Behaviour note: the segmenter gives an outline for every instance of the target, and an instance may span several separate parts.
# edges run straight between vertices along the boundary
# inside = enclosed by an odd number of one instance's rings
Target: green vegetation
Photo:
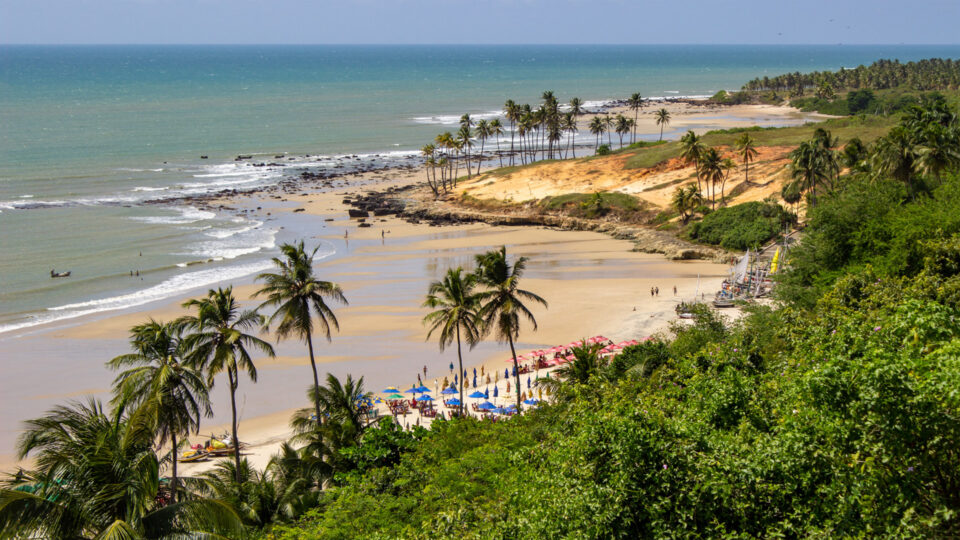
[[[574,217],[581,217],[590,219],[599,218],[610,215],[617,215],[629,220],[632,215],[637,213],[644,209],[643,202],[632,195],[614,192],[599,192],[591,194],[573,193],[552,197],[547,197],[539,201],[538,205],[543,209],[549,211],[561,211]]]
[[[796,217],[776,203],[767,203],[755,201],[718,209],[706,215],[701,221],[695,222],[689,227],[687,234],[691,240],[723,247],[734,250],[744,250],[761,246],[773,239],[788,226],[795,222]]]
[[[880,90],[901,87],[907,87],[920,91],[943,90],[960,88],[960,62],[950,59],[935,58],[902,64],[897,60],[879,60],[868,66],[861,65],[853,69],[844,69],[834,72],[816,72],[801,74],[797,72],[773,77],[756,78],[744,85],[744,90],[753,91],[769,90],[786,91],[802,94],[808,89],[815,89],[820,93],[828,94],[843,89],[859,89],[864,88]]]

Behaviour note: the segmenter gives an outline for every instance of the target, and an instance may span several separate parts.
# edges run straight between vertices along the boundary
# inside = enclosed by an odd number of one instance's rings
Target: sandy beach
[[[366,390],[376,392],[391,385],[407,389],[427,365],[427,386],[433,387],[433,378],[449,375],[449,362],[456,362],[455,349],[441,353],[434,341],[428,341],[421,320],[426,311],[420,307],[429,283],[454,266],[472,267],[473,255],[505,245],[511,257],[526,256],[530,261],[522,286],[546,298],[550,307],[533,309],[540,327],[535,333],[528,325],[521,330],[518,353],[602,334],[616,341],[641,338],[664,330],[675,317],[675,303],[692,297],[699,291],[711,294],[727,273],[727,266],[701,262],[669,262],[660,256],[634,252],[632,243],[592,232],[492,226],[477,224],[438,227],[411,224],[392,217],[371,218],[372,226],[365,229],[346,217],[342,196],[364,190],[419,182],[424,174],[421,170],[366,173],[343,178],[350,185],[323,192],[286,193],[281,200],[261,193],[220,202],[281,224],[284,230],[278,241],[305,240],[308,246],[320,245],[333,254],[315,264],[319,277],[341,284],[351,305],[335,307],[341,325],[330,341],[315,343],[321,374],[364,376]],[[58,403],[91,395],[107,401],[113,374],[104,367],[105,361],[127,351],[127,329],[149,318],[168,320],[184,313],[179,306],[184,299],[204,294],[199,291],[121,312],[103,313],[0,338],[0,355],[21,360],[7,379],[0,402],[6,414],[0,422],[0,470],[11,470],[16,464],[12,450],[22,421],[39,415]],[[241,439],[248,444],[251,459],[261,466],[289,434],[287,423],[292,411],[307,404],[305,394],[311,373],[304,345],[293,340],[276,343],[277,360],[258,359],[259,383],[242,380],[238,394]],[[724,108],[724,118],[709,119],[710,110],[684,111],[686,104],[674,104],[678,111],[672,126],[700,123],[717,128],[741,121],[727,116],[783,113],[749,107]],[[509,355],[507,346],[488,341],[465,353],[464,366],[502,370]],[[230,412],[225,384],[217,384],[212,393],[215,414],[190,441],[197,442],[225,431]],[[250,297],[257,288],[251,277],[235,281],[235,290],[249,308],[258,304]],[[208,464],[185,465],[185,475],[200,470]],[[651,286],[660,288],[660,296],[650,296]]]

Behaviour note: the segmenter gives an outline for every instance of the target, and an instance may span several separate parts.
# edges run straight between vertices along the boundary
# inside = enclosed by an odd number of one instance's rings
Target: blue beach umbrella
[[[476,387],[477,385],[477,379],[476,374],[474,374],[473,381],[473,387]]]
[[[512,367],[511,370],[511,376],[516,376],[517,372],[516,367]]]
[[[395,393],[399,392],[399,389],[393,386],[390,386],[383,390],[382,393]]]
[[[454,386],[458,386],[459,384],[458,376],[456,375],[455,374],[454,381]]]
[[[492,412],[496,414],[499,414],[504,415],[508,413],[507,409],[501,408],[496,408],[491,411]]]
[[[496,406],[488,401],[485,401],[477,406],[478,409],[487,411],[496,409]]]
[[[424,386],[420,386],[416,389],[421,393],[425,393],[429,392],[429,388]]]
[[[527,389],[530,389],[531,387],[531,380],[528,374],[527,381]]]
[[[472,393],[467,397],[474,398],[485,398],[485,394],[479,391],[475,391]]]
[[[497,386],[495,386],[494,389],[494,398],[498,397],[499,391]]]
[[[458,398],[453,398],[445,402],[449,405],[453,405],[458,406],[461,404]]]
[[[535,398],[529,398],[531,399],[524,400],[523,403],[529,405],[535,405],[539,403],[539,400]]]
[[[508,369],[505,368],[504,377],[507,378],[509,377],[509,373]]]
[[[477,376],[477,372],[476,368],[473,368],[473,374],[474,378]]]
[[[456,394],[458,393],[457,389],[453,387],[449,387],[440,392],[442,393],[441,394],[447,395]]]
[[[425,395],[427,394],[420,396],[418,399],[421,401],[431,401],[435,399],[430,396],[431,395]]]
[[[484,392],[484,397],[485,399],[489,399],[489,388],[486,388]]]
[[[465,371],[464,369],[463,374],[464,379],[467,379],[468,377],[468,373],[466,369]]]
[[[420,393],[420,392],[419,388],[415,387],[413,387],[404,392],[407,393],[415,393],[413,394]]]

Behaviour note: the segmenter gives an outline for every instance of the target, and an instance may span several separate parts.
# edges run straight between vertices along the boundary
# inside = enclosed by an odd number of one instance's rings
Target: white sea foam
[[[169,189],[169,187],[157,187],[141,186],[137,186],[132,189],[133,192],[147,192],[164,191]]]
[[[239,234],[243,234],[253,230],[260,226],[264,223],[259,221],[254,221],[249,225],[235,229],[218,229],[210,230],[204,233],[207,236],[218,239],[225,239]],[[246,220],[241,220],[241,222],[246,222]]]
[[[187,224],[214,218],[216,214],[212,212],[200,210],[191,206],[186,207],[173,207],[169,209],[179,213],[179,215],[165,216],[142,216],[132,217],[131,219],[144,223],[155,224],[165,224],[176,225]]]
[[[420,124],[441,125],[458,125],[462,115],[437,115],[433,116],[426,116],[414,117],[410,120]],[[471,120],[475,121],[482,119],[489,120],[500,117],[504,114],[501,109],[496,111],[490,111],[482,113],[470,113]]]
[[[205,233],[209,237],[217,238],[214,240],[198,242],[187,246],[188,252],[182,254],[201,258],[224,259],[232,259],[274,247],[277,229],[266,229],[258,228],[261,224],[257,221],[257,225],[238,229],[216,230]]]

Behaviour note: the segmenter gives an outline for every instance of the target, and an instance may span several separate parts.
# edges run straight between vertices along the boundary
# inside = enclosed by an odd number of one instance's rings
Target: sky
[[[782,0],[637,0],[0,0],[0,43],[47,44],[497,44],[955,44],[960,43],[960,0],[805,0],[797,2]]]

